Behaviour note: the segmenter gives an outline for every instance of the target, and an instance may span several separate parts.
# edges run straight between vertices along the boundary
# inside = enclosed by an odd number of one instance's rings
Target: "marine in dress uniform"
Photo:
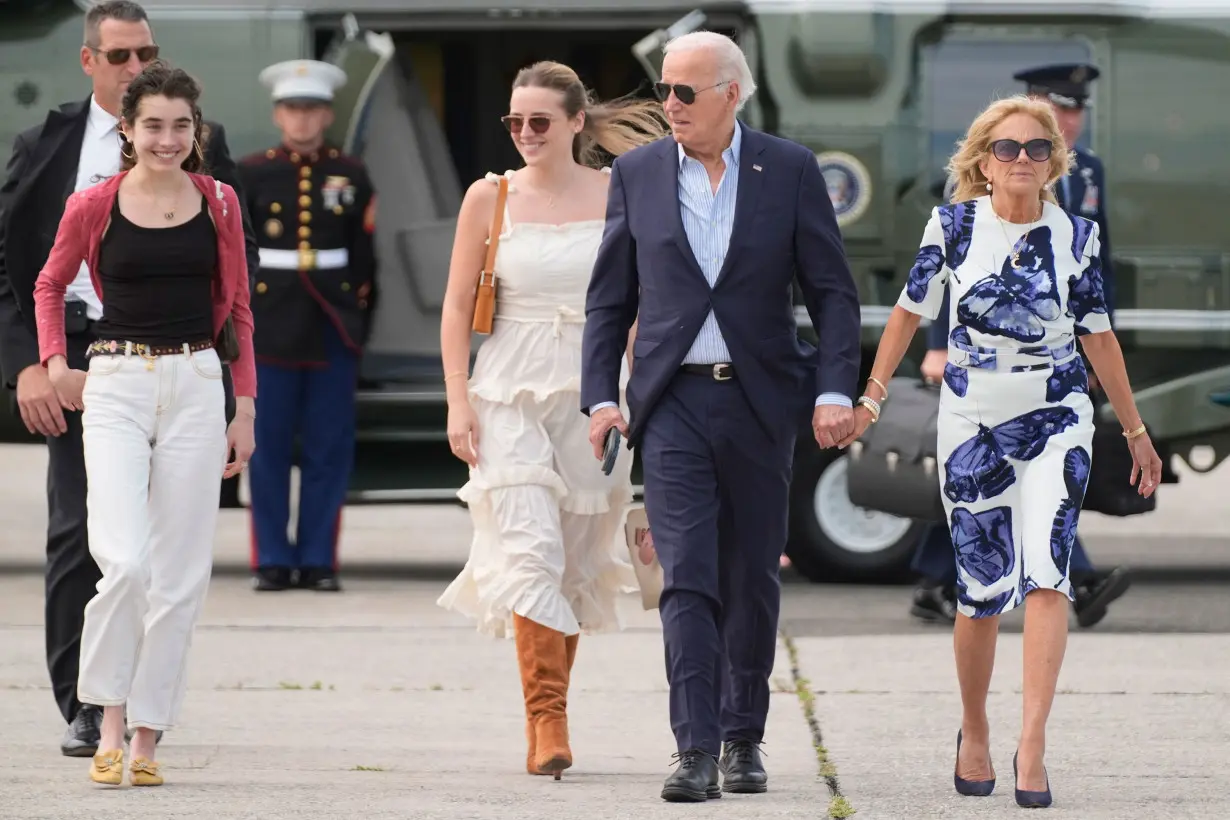
[[[255,353],[261,390],[257,403],[256,450],[250,463],[252,562],[255,589],[267,591],[298,587],[337,592],[340,520],[353,462],[355,427],[355,397],[361,353],[368,334],[374,298],[375,259],[373,241],[375,197],[363,163],[324,142],[323,133],[332,120],[333,91],[346,82],[346,74],[332,64],[297,59],[269,66],[259,80],[273,91],[274,118],[284,136],[280,145],[244,158],[240,167],[247,204],[260,247],[260,271],[252,277]],[[296,535],[293,544],[288,536],[291,467],[297,458],[301,476]]]
[[[1058,181],[1052,189],[1061,208],[1097,222],[1099,229],[1104,293],[1109,317],[1113,325],[1115,288],[1109,229],[1105,208],[1105,176],[1102,162],[1088,150],[1075,145],[1085,125],[1085,111],[1090,92],[1089,84],[1101,74],[1095,66],[1079,63],[1046,65],[1017,72],[1013,78],[1025,84],[1027,94],[1050,102],[1076,160],[1068,175]],[[951,620],[955,617],[956,573],[953,548],[947,526],[933,526],[925,530],[911,567],[923,580],[914,591],[911,614],[925,620]],[[1095,570],[1078,535],[1069,560],[1078,622],[1082,627],[1091,627],[1104,618],[1108,605],[1123,594],[1131,583],[1126,569],[1117,567],[1103,573]],[[948,298],[946,294],[938,319],[930,324],[927,333],[928,350],[948,350]],[[944,193],[944,202],[949,201],[956,182],[950,179]],[[1095,406],[1105,399],[1095,394]]]

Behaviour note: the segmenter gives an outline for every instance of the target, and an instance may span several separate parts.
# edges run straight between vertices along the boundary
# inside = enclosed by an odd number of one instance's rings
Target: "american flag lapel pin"
[[[761,166],[757,164],[753,164],[753,170],[759,172],[763,169]]]

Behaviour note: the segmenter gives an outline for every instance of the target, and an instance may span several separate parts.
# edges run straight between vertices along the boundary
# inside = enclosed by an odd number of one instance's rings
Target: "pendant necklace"
[[[1009,247],[1011,255],[1010,258],[1011,265],[1014,270],[1019,270],[1019,259],[1022,249],[1020,246],[1023,241],[1032,231],[1037,221],[1041,218],[1043,205],[1039,201],[1039,215],[1030,224],[1024,235],[1019,240],[1015,246],[1009,238],[1006,228],[1005,220],[996,213],[997,220],[999,221],[1005,240]]]

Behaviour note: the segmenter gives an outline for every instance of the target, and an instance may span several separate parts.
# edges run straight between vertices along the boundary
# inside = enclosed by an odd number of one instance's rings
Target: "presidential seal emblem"
[[[870,176],[865,166],[855,157],[845,152],[830,151],[817,154],[816,159],[826,183],[827,191],[834,210],[838,225],[843,226],[854,223],[864,215],[870,204],[872,191]]]

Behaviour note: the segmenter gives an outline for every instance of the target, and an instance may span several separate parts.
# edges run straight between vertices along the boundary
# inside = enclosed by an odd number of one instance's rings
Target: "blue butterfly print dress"
[[[1019,606],[1031,590],[1054,589],[1072,598],[1069,559],[1091,464],[1093,421],[1087,374],[1077,349],[1077,336],[1110,331],[1102,285],[1097,224],[1046,202],[1039,221],[1030,225],[1001,222],[987,196],[934,208],[898,306],[934,320],[948,288],[951,332],[938,421],[939,482],[955,549],[958,572],[958,610],[970,618],[997,615]]]

